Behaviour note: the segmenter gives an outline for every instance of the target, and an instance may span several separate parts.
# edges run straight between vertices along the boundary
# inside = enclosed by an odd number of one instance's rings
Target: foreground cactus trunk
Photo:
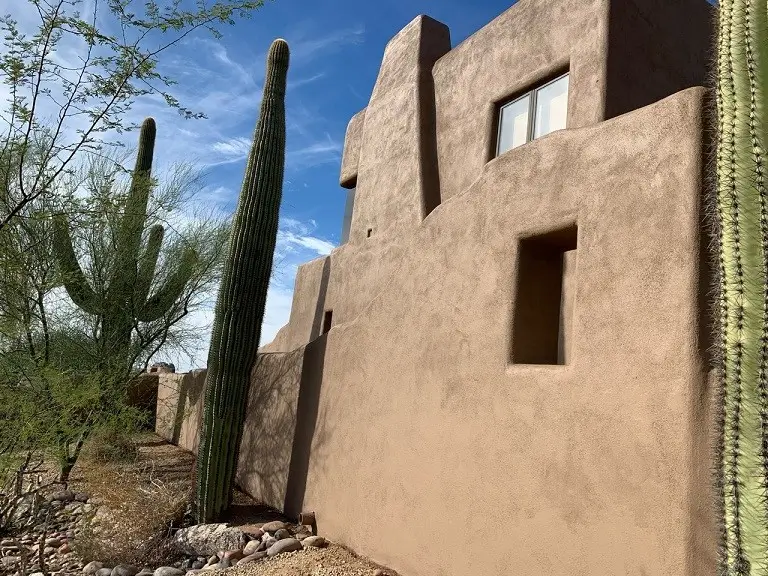
[[[768,10],[765,0],[721,0],[719,6],[716,98],[718,127],[716,200],[718,231],[720,342],[721,356],[721,434],[719,461],[720,500],[722,517],[720,573],[727,576],[752,576],[768,574],[768,335],[768,213],[766,185],[768,118]]]
[[[229,505],[238,458],[251,371],[256,358],[275,248],[283,181],[285,150],[285,95],[289,53],[288,45],[283,39],[273,41],[268,54],[266,76],[260,112],[231,232],[229,250],[217,299],[211,344],[208,357],[203,425],[197,460],[196,513],[198,523],[217,519]]]
[[[65,216],[57,217],[54,224],[53,248],[66,290],[73,302],[86,312],[98,316],[100,320],[100,347],[103,361],[121,360],[130,346],[132,331],[135,321],[155,321],[168,311],[181,294],[193,272],[197,256],[193,250],[187,248],[174,270],[151,297],[149,292],[154,278],[164,232],[162,225],[151,226],[145,250],[141,254],[141,241],[147,218],[146,214],[151,188],[151,172],[156,132],[155,120],[148,118],[143,122],[140,133],[138,152],[123,215],[118,227],[111,268],[106,286],[101,291],[90,286],[77,259]]]

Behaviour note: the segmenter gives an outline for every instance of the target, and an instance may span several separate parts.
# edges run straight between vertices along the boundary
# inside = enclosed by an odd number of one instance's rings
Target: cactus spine
[[[189,249],[184,252],[175,270],[150,298],[149,293],[155,272],[164,232],[162,225],[155,225],[150,229],[146,248],[140,256],[141,241],[147,217],[146,213],[151,187],[151,171],[156,131],[155,121],[148,117],[142,124],[139,140],[138,153],[124,210],[116,235],[115,251],[107,284],[101,294],[90,286],[78,262],[66,220],[63,216],[57,217],[54,223],[53,247],[55,256],[63,277],[64,285],[71,299],[84,311],[99,316],[101,321],[100,341],[105,361],[122,355],[130,346],[131,332],[135,321],[151,321],[160,318],[176,301],[191,276],[196,258],[195,252]]]
[[[267,59],[266,77],[258,120],[230,236],[229,253],[219,290],[207,367],[203,425],[197,463],[196,510],[198,523],[216,519],[229,506],[241,438],[251,371],[256,358],[276,240],[283,181],[285,150],[285,102],[286,80],[289,61],[289,47],[283,39],[277,39],[271,45]]]
[[[720,0],[717,39],[717,71],[716,94],[718,130],[716,168],[717,177],[716,194],[719,271],[719,307],[722,387],[720,405],[721,429],[719,473],[721,516],[721,574],[728,576],[752,576],[768,574],[768,410],[768,208],[766,204],[766,141],[768,135],[768,12],[765,2],[759,3],[754,0]]]

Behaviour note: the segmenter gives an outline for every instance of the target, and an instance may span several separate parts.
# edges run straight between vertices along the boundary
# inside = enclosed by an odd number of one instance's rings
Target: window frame
[[[499,102],[496,107],[495,131],[496,135],[492,159],[497,157],[509,151],[529,143],[534,140],[536,103],[539,91],[561,80],[570,75],[570,70],[561,73],[547,81],[513,97],[513,98]],[[503,112],[505,108],[514,104],[529,96],[528,117],[528,123],[525,143],[500,153],[499,148],[502,135],[501,124]],[[570,81],[567,93],[570,97]],[[567,112],[566,114],[566,129],[567,127]]]

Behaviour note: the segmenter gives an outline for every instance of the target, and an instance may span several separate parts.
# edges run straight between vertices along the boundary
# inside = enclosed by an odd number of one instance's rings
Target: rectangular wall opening
[[[330,331],[332,324],[332,310],[326,310],[324,314],[322,330],[322,334],[325,334]]]
[[[372,234],[373,229],[369,228],[367,230],[367,237],[370,238]]]
[[[512,364],[566,365],[568,361],[572,335],[572,323],[576,282],[577,246],[577,225],[573,224],[566,227],[543,234],[520,239],[519,243],[515,301],[513,315],[511,358]]]

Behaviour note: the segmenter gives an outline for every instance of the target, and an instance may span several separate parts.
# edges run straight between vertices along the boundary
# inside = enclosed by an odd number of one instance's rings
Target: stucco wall
[[[317,300],[353,302],[359,313],[335,324],[330,332],[291,354],[274,354],[256,366],[251,393],[237,482],[250,493],[293,514],[314,509],[322,534],[409,576],[522,573],[571,574],[715,574],[716,533],[710,475],[713,442],[712,383],[707,378],[704,294],[709,281],[702,257],[703,88],[694,88],[632,113],[590,127],[554,133],[492,160],[471,188],[441,204],[414,233],[397,239],[399,258],[376,260],[374,251],[342,248],[312,264],[315,281],[297,285],[297,299],[323,310]],[[523,365],[510,363],[521,239],[575,223],[578,227],[576,252],[569,254],[566,281],[571,300],[565,307],[570,333],[565,365]],[[362,284],[385,278],[374,295],[357,292],[333,276],[336,266],[353,271]],[[324,269],[329,279],[323,293],[320,287]]]
[[[611,118],[646,105],[685,88],[706,84],[708,73],[714,61],[715,7],[702,0],[611,0],[609,11],[608,49],[605,118]]]
[[[419,16],[388,44],[370,104],[349,126],[342,175],[344,185],[358,184],[350,242],[298,269],[290,321],[261,352],[270,354],[255,367],[237,482],[252,494],[293,514],[314,509],[322,534],[409,576],[484,574],[692,575],[715,574],[716,533],[711,482],[713,380],[706,359],[710,323],[705,297],[710,280],[701,206],[704,164],[704,88],[675,91],[702,80],[704,35],[711,13],[688,0],[679,6],[654,2],[652,17],[670,21],[638,28],[635,37],[615,40],[625,27],[649,14],[631,0],[520,0],[513,8],[445,55],[447,30],[434,20]],[[568,127],[488,161],[494,103],[565,67],[571,71]],[[648,70],[647,82],[616,72],[638,49],[638,70]],[[533,339],[558,351],[527,361]],[[549,300],[541,325],[522,317]],[[686,40],[675,39],[675,22],[695,27]],[[333,310],[333,329],[320,336],[324,313]],[[430,186],[439,181],[440,205],[430,206]],[[566,253],[564,269],[550,265],[558,251]],[[434,82],[434,105],[422,98],[429,83]],[[681,50],[657,70],[658,55]],[[654,104],[618,116],[636,106],[675,93]],[[542,329],[552,319],[559,327],[554,335]]]
[[[712,574],[715,566],[715,530],[710,489],[711,419],[704,350],[707,346],[704,296],[708,280],[702,257],[700,204],[703,164],[702,88],[687,90],[641,110],[590,127],[554,133],[491,161],[470,188],[441,204],[413,233],[388,242],[389,248],[338,249],[329,257],[331,271],[324,302],[344,302],[359,311],[355,317],[346,316],[326,335],[323,370],[303,508],[317,511],[321,532],[411,576],[472,573],[623,574]],[[572,268],[571,339],[565,366],[511,364],[519,239],[576,223],[578,244]],[[310,301],[314,292],[297,283],[297,300]],[[375,293],[357,292],[357,286],[373,284],[382,278]],[[413,534],[436,534],[440,536],[426,543]],[[375,257],[393,252],[398,245],[397,259]],[[353,288],[339,280],[354,275]]]
[[[188,373],[162,373],[158,375],[159,381],[155,431],[159,435],[169,441],[191,452],[196,452],[198,448],[202,411],[206,370],[196,370]]]
[[[371,237],[393,237],[413,229],[432,208],[439,203],[439,185],[436,161],[433,82],[431,70],[436,60],[450,50],[450,36],[446,25],[426,16],[420,16],[412,21],[387,44],[374,88],[360,128],[355,122],[349,126],[353,144],[345,148],[344,180],[348,181],[351,177],[348,165],[354,165],[355,143],[359,135],[359,156],[357,164],[355,208],[352,216],[349,240],[352,244],[364,242]]]
[[[437,138],[441,191],[443,201],[464,191],[479,176],[491,152],[496,104],[561,71],[570,69],[567,126],[575,128],[596,123],[604,118],[605,60],[607,40],[607,0],[520,0],[514,5],[441,58],[433,68],[438,129]]]
[[[307,476],[308,452],[315,428],[307,428],[307,423],[313,422],[313,405],[306,403],[320,384],[325,338],[319,338],[307,345],[288,353],[259,353],[252,372],[239,460],[235,481],[243,490],[259,497],[262,501],[293,515],[299,514],[301,502],[296,495],[303,495],[303,486]],[[204,402],[206,369],[188,373],[160,374],[155,433],[167,440],[195,454],[199,446]]]

